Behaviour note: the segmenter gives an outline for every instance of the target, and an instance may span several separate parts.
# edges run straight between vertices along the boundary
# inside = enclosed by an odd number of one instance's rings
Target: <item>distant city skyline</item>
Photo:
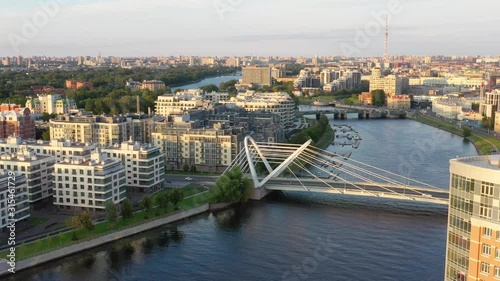
[[[396,0],[360,0],[356,1],[340,0],[312,0],[307,2],[295,0],[252,1],[238,0],[104,0],[43,0],[9,3],[0,3],[0,10],[3,16],[0,20],[0,56],[33,55],[63,56],[96,55],[100,52],[104,56],[169,56],[187,55],[210,56],[335,56],[339,55],[368,56],[384,56],[384,25],[372,26],[376,31],[362,47],[354,43],[359,30],[364,30],[371,23],[377,23],[373,15],[387,9]],[[408,0],[399,0],[401,11],[391,15],[389,30],[389,55],[500,55],[496,47],[500,44],[500,32],[497,27],[500,20],[495,8],[496,4],[493,0],[483,0],[480,7],[463,0],[422,1]],[[347,44],[356,47],[356,52],[348,54],[340,47]],[[36,32],[29,28],[32,24]]]

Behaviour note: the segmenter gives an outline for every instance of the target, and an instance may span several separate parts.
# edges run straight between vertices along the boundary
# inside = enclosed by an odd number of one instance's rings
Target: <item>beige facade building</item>
[[[178,114],[182,114],[184,111],[197,108],[203,107],[204,103],[201,99],[185,99],[181,97],[172,95],[162,95],[164,96],[159,96],[156,102],[156,114],[166,116]]]
[[[381,78],[382,77],[376,77],[372,76],[370,80],[370,92],[372,92],[376,90],[383,90],[387,94],[392,94],[399,95],[403,94],[404,78],[409,79],[405,77],[400,77],[396,75],[389,75],[389,76]]]
[[[264,86],[272,86],[272,84],[271,67],[249,66],[242,68],[242,84],[244,85],[248,85],[252,84]]]
[[[294,100],[285,92],[263,93],[248,91],[249,92],[239,94],[235,97],[231,98],[227,103],[231,103],[248,111],[258,111],[274,113],[279,116],[282,126],[287,127],[292,126],[295,121],[296,108]]]
[[[121,203],[126,197],[126,175],[125,168],[120,160],[107,158],[106,155],[96,152],[91,155],[91,158],[86,160],[80,159],[67,159],[54,165],[54,195],[53,202],[58,208],[66,210],[77,211],[87,210],[91,212],[105,212],[106,202]]]
[[[125,168],[126,174],[126,186],[129,191],[145,193],[155,193],[159,191],[163,188],[163,184],[165,177],[165,169],[164,156],[161,152],[160,147],[149,144],[141,144],[132,142],[124,142],[102,150],[107,156],[108,158],[117,159],[121,161]]]
[[[150,116],[146,115],[128,114],[130,115],[119,115],[110,117],[104,116],[86,116],[80,115],[76,116],[68,115],[62,115],[55,119],[50,120],[50,135],[51,139],[68,139],[73,142],[86,143],[95,143],[102,147],[107,147],[112,145],[121,143],[130,139],[143,143],[151,142],[151,133],[154,121]]]
[[[34,151],[37,155],[44,156],[54,156],[57,162],[64,160],[66,158],[89,158],[92,151],[96,149],[98,145],[91,143],[76,143],[69,141],[71,140],[55,139],[50,141],[34,140],[23,140],[18,137],[12,136],[6,139],[0,139],[0,153],[16,153],[23,148],[28,148]]]
[[[212,128],[200,128],[195,126],[195,122],[190,121],[188,122],[178,122],[158,123],[152,136],[154,145],[158,145],[161,149],[165,157],[166,164],[165,165],[167,170],[180,170],[186,165],[190,167],[194,165],[198,171],[202,171],[219,172],[224,170],[233,160],[239,152],[243,138],[242,132],[232,128],[228,128],[223,124],[214,124]]]
[[[490,156],[479,156],[455,159],[450,161],[450,202],[448,216],[448,231],[446,255],[445,281],[463,281],[496,280],[500,279],[500,154]]]
[[[44,113],[53,114],[66,114],[73,110],[77,110],[77,105],[74,99],[63,99],[60,94],[42,94],[35,98],[28,98],[26,103],[26,107],[30,109],[33,114],[40,114]]]

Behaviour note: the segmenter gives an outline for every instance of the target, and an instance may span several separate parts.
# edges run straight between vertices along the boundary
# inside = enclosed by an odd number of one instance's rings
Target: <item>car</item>
[[[186,177],[185,180],[190,181],[193,179],[190,177]]]

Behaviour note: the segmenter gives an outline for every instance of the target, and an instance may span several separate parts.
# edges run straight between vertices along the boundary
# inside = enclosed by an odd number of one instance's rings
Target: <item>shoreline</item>
[[[219,212],[231,207],[233,204],[226,203],[216,204],[211,204],[207,203],[202,205],[185,211],[181,211],[162,218],[134,226],[101,236],[95,238],[90,240],[84,241],[39,255],[24,260],[16,261],[15,264],[15,272],[23,271],[40,265],[66,257],[107,244],[147,231],[152,230],[165,225],[183,220],[188,218],[193,217],[209,212]],[[5,277],[12,274],[9,270],[11,267],[6,259],[0,259],[0,277]]]
[[[406,117],[409,119],[435,128],[442,130],[463,138],[463,135],[460,134],[451,130],[441,127],[435,125],[430,123],[425,122],[421,120],[419,120],[415,117],[416,118],[410,118]],[[467,138],[464,138],[464,140],[466,140],[472,143],[478,155],[485,155],[483,154],[482,154],[480,149],[477,144],[473,141]]]

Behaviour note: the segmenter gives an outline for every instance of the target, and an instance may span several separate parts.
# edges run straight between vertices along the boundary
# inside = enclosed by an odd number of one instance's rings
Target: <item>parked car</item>
[[[190,181],[193,179],[190,177],[186,177],[185,180]]]

